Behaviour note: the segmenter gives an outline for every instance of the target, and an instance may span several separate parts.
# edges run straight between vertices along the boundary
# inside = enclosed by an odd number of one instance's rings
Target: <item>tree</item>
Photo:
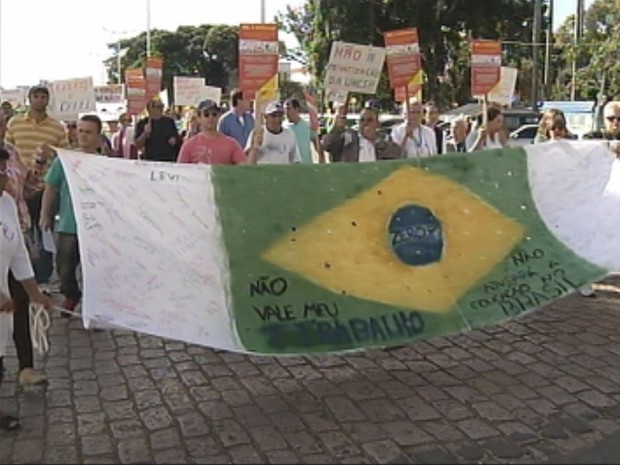
[[[238,58],[238,27],[223,25],[203,25],[199,26],[181,26],[175,31],[151,30],[151,40],[152,54],[162,56],[164,60],[163,77],[163,86],[172,96],[174,76],[183,76],[204,77],[207,84],[227,89],[231,75],[237,74]],[[138,35],[121,41],[120,48],[127,51],[121,61],[122,76],[127,68],[142,68],[146,61],[146,34],[142,33]],[[114,52],[106,61],[110,81],[118,83],[117,62],[118,44],[114,43],[107,46]]]
[[[464,0],[306,0],[304,5],[297,9],[289,8],[277,17],[283,29],[294,34],[300,43],[300,50],[295,51],[297,59],[306,61],[310,72],[314,74],[318,88],[322,87],[323,71],[327,65],[332,42],[336,40],[364,44],[383,46],[383,31],[412,27],[418,27],[424,70],[427,77],[425,84],[425,97],[444,104],[465,103],[470,99],[469,80],[469,53],[468,38],[499,39],[520,44],[531,41],[531,27],[533,11],[533,0],[479,0],[475,2]],[[518,63],[531,55],[531,47],[515,46],[505,47],[506,63]],[[381,87],[378,93],[379,98],[391,98],[390,88],[386,85]]]

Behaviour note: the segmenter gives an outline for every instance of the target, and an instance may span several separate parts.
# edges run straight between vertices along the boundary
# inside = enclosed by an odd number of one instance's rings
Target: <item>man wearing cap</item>
[[[164,106],[160,99],[152,99],[147,104],[148,117],[144,118],[137,123],[135,134],[135,146],[141,153],[140,159],[165,162],[174,162],[177,158],[179,135],[175,121],[171,118],[163,114]]]
[[[215,165],[216,164],[237,165],[246,163],[246,157],[242,148],[236,140],[217,131],[218,119],[220,116],[221,110],[215,101],[208,99],[200,102],[197,111],[197,116],[201,131],[184,142],[181,148],[177,162],[180,163],[198,163]]]
[[[267,104],[264,115],[265,119],[264,127],[256,128],[250,135],[246,148],[249,163],[266,164],[280,164],[301,163],[301,156],[294,133],[290,130],[283,127],[284,108],[280,102],[273,101]]]

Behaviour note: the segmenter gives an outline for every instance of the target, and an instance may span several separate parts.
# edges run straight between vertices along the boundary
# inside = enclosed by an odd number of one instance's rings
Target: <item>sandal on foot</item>
[[[0,416],[0,428],[6,431],[12,431],[17,430],[20,426],[19,420],[15,417],[8,415],[4,416]]]

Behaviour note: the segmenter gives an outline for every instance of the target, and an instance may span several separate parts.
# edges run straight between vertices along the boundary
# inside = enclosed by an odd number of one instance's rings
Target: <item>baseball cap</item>
[[[219,111],[220,109],[218,104],[213,100],[209,99],[206,99],[201,101],[198,105],[198,111],[201,112],[207,110],[214,110]]]
[[[42,85],[36,85],[32,87],[31,87],[28,95],[30,96],[37,92],[45,93],[48,97],[50,95],[49,90],[46,86]]]
[[[268,103],[265,109],[265,115],[269,115],[277,113],[284,113],[284,109],[282,105],[279,101],[273,101],[269,103]]]

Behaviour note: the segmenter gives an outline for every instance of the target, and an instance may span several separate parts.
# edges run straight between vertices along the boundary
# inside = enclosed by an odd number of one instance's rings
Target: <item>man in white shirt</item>
[[[248,163],[267,164],[280,164],[301,163],[301,156],[295,135],[292,131],[283,127],[284,109],[282,103],[273,101],[269,103],[266,107],[264,115],[265,122],[264,127],[257,128],[250,134],[246,148],[246,152],[248,159]]]
[[[405,122],[392,128],[391,137],[394,142],[402,147],[406,158],[418,158],[434,156],[438,154],[436,136],[433,130],[423,125],[422,126],[423,108],[421,103],[416,100],[410,101],[408,112],[406,106],[403,107],[403,111]]]

